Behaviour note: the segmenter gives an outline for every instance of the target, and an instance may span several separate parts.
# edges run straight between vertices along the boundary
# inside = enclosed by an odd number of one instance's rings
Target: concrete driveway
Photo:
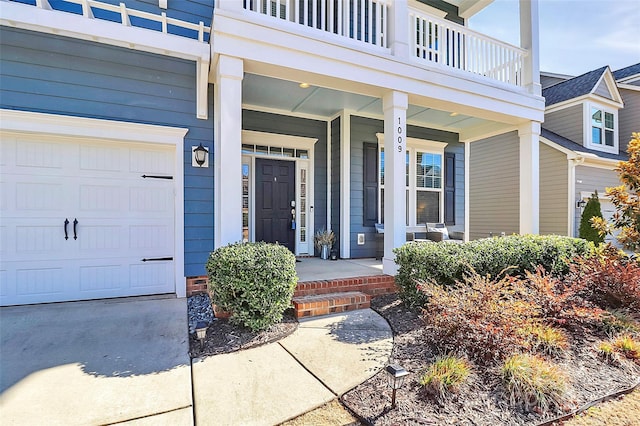
[[[190,359],[188,353],[187,312],[186,299],[164,298],[126,298],[120,299],[0,308],[0,416],[3,425],[61,424],[68,425],[88,425],[113,423],[167,425],[193,425]]]

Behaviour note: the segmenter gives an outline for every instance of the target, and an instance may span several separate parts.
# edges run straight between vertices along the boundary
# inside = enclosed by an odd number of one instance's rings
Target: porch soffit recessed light
[[[310,87],[309,83],[303,82],[299,84],[299,87],[305,89],[309,88]]]
[[[449,116],[454,117],[459,115],[459,113],[455,112],[453,112],[449,114],[451,115]]]

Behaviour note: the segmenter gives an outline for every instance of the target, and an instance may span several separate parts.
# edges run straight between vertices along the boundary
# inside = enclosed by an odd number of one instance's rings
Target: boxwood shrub
[[[512,236],[488,238],[459,244],[451,243],[412,242],[394,250],[399,268],[396,278],[396,283],[400,290],[399,295],[410,307],[423,307],[428,297],[417,289],[416,282],[431,282],[446,286],[462,280],[464,275],[474,270],[482,276],[490,275],[496,277],[507,268],[510,275],[521,275],[526,271],[534,271],[538,265],[555,275],[568,274],[571,261],[577,256],[590,256],[594,248],[592,243],[582,239],[552,235],[548,236],[532,235],[512,235]]]
[[[265,329],[281,320],[284,312],[290,306],[297,279],[295,268],[295,257],[286,247],[262,242],[255,243],[240,243],[228,245],[215,250],[210,256],[206,266],[213,303],[222,309],[231,312],[230,322],[244,326],[256,331]]]

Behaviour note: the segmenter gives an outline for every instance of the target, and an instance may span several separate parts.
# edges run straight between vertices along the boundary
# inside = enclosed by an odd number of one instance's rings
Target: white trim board
[[[183,128],[170,127],[87,118],[1,109],[0,114],[0,132],[16,132],[28,134],[46,134],[67,137],[83,137],[101,140],[115,140],[119,141],[171,145],[175,146],[174,205],[175,224],[174,233],[174,248],[175,292],[178,297],[186,297],[186,280],[184,271],[184,137],[189,129]]]

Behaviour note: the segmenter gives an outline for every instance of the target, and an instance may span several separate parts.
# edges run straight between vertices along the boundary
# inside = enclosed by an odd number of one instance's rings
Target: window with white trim
[[[594,103],[590,103],[586,105],[588,126],[585,130],[586,146],[591,149],[607,152],[618,153],[617,118],[617,110],[604,107]]]
[[[409,137],[405,160],[406,167],[405,172],[406,198],[406,226],[414,226],[419,224],[443,222],[444,214],[444,151],[445,143],[420,140]],[[379,180],[378,215],[380,222],[384,224],[384,193],[385,169],[384,146],[379,143]],[[379,135],[379,142],[383,139]]]

